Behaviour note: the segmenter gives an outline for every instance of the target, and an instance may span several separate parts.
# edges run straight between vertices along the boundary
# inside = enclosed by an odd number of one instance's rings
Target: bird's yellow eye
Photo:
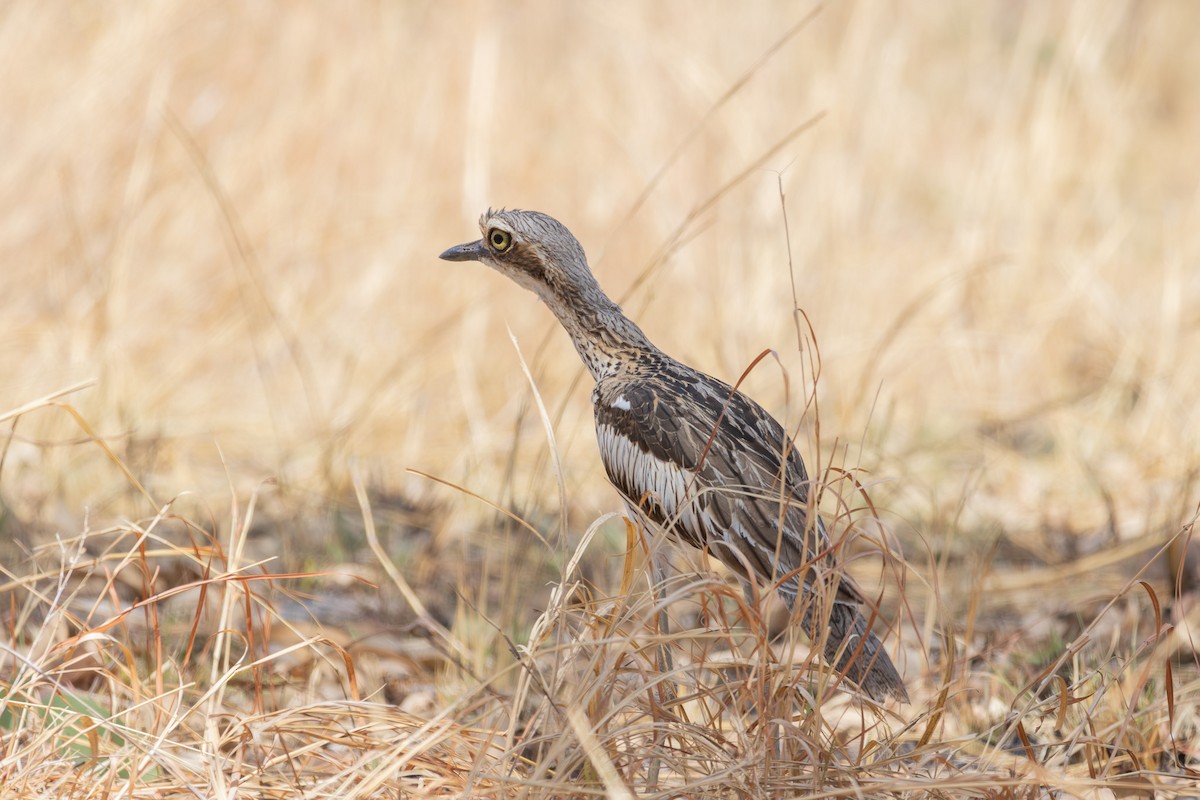
[[[488,233],[488,240],[492,248],[498,252],[505,252],[511,245],[512,241],[511,236],[508,232],[498,228],[492,228]]]

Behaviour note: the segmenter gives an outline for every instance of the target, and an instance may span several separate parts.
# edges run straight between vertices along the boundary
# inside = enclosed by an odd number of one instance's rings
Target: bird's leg
[[[634,526],[647,555],[650,565],[651,594],[659,607],[658,618],[659,650],[657,667],[663,675],[673,674],[673,661],[667,641],[670,631],[669,617],[665,597],[665,583],[668,577],[670,566],[665,553],[654,538],[654,533],[635,508],[626,503],[627,518]]]
[[[673,662],[669,645],[670,624],[666,598],[665,586],[669,570],[668,560],[661,548],[651,546],[650,558],[651,566],[652,593],[659,608],[658,623],[659,633],[662,638],[660,644],[659,669],[665,674],[673,674]]]
[[[757,603],[757,594],[756,587],[744,576],[738,575],[742,589],[747,608],[752,614],[757,612],[758,608]],[[750,623],[750,618],[746,621]]]
[[[665,582],[668,576],[669,563],[665,554],[652,537],[654,533],[642,520],[635,509],[627,508],[628,517],[636,526],[650,563],[651,594],[659,607],[658,622],[657,668],[659,673],[657,680],[657,688],[651,691],[652,702],[660,709],[666,709],[678,696],[678,690],[674,678],[674,669],[669,640],[670,624],[665,598]],[[652,788],[657,787],[661,769],[661,757],[656,754],[651,757],[647,766],[647,785]],[[666,728],[660,725],[666,716],[655,712],[653,746],[655,751],[664,745],[667,737]]]

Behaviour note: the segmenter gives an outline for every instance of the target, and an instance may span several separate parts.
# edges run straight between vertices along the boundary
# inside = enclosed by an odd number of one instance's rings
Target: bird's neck
[[[556,316],[571,338],[576,349],[592,376],[597,381],[615,374],[629,360],[647,352],[659,352],[645,335],[600,288],[594,281],[589,285],[578,287],[571,291],[544,295],[542,299]]]

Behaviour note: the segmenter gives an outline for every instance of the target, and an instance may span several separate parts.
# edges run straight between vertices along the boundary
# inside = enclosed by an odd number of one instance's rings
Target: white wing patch
[[[630,411],[632,407],[627,398],[623,395],[619,395],[611,404],[611,407],[623,411]]]
[[[627,495],[627,499],[635,505],[646,496],[659,507],[670,524],[690,533],[693,540],[701,530],[698,524],[696,501],[697,488],[694,474],[682,469],[678,465],[660,460],[647,453],[609,426],[601,424],[597,426],[598,443],[603,462],[614,483],[626,493],[626,488],[634,490]],[[684,497],[689,496],[690,502],[684,503]],[[622,396],[617,402],[627,402]]]

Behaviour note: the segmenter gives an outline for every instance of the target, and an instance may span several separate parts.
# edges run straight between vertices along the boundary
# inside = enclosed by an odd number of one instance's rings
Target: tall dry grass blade
[[[79,426],[102,451],[105,455],[122,473],[126,479],[147,501],[153,509],[159,509],[159,505],[132,473],[121,458],[114,452],[85,419],[72,405],[56,401],[52,405],[62,408],[73,418]]]
[[[566,715],[573,731],[583,749],[585,757],[594,768],[604,785],[607,797],[617,800],[632,800],[635,796],[618,772],[613,762],[597,738],[586,715],[578,706],[573,705],[566,707]]]
[[[800,136],[814,127],[826,116],[825,112],[819,112],[793,128],[769,147],[748,165],[691,208],[650,261],[625,291],[618,296],[618,303],[623,304],[648,281],[651,276],[664,264],[675,251],[685,243],[691,226],[718,202],[726,194],[760,169],[767,161]]]
[[[267,286],[267,279],[249,238],[243,228],[234,202],[224,188],[211,162],[199,144],[176,114],[168,108],[163,110],[168,127],[182,145],[220,211],[225,237],[235,263],[241,266],[246,278],[237,282],[245,303],[256,302],[264,311],[281,338],[301,384],[311,422],[315,425],[326,416],[311,361],[307,355],[302,337],[297,333],[288,317],[280,313]],[[257,356],[255,360],[264,392],[270,398],[269,382],[266,377],[267,359],[252,325],[250,340]],[[244,290],[247,283],[253,288],[253,294]]]
[[[560,531],[565,533],[567,528],[567,516],[568,503],[563,469],[554,430],[554,426],[543,401],[540,392],[525,360],[517,339],[512,330],[508,329],[510,341],[515,350],[523,373],[528,383],[542,423],[552,461],[558,491]]]
[[[456,490],[467,496],[479,501],[494,511],[504,516],[517,524],[531,534],[550,550],[551,546],[538,529],[527,521],[511,511],[455,482],[410,467],[406,468],[406,472],[410,473]]]
[[[89,379],[58,390],[6,412],[0,413],[0,423],[16,418],[41,408],[56,405],[55,401],[69,395],[96,385],[96,379]]]
[[[432,616],[425,605],[406,578],[399,571],[379,541],[369,498],[359,470],[352,465],[351,475],[356,497],[360,507],[366,540],[374,556],[415,614],[421,625],[439,637],[465,663],[469,663],[469,649]]]
[[[646,183],[615,228],[620,229],[632,220],[670,169],[722,108],[739,93],[762,68],[789,42],[810,24],[824,8],[819,3],[810,12],[789,28],[761,54],[759,58],[722,93],[672,151]]]

